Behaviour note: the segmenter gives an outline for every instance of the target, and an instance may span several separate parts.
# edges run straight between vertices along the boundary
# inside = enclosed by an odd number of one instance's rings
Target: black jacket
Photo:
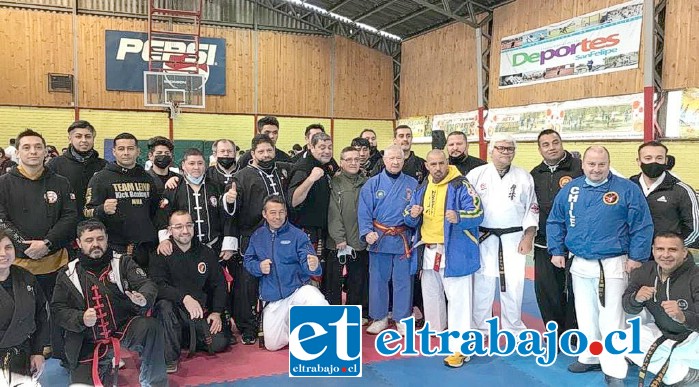
[[[461,159],[455,160],[450,157],[448,162],[452,165],[456,166],[463,176],[467,175],[469,171],[479,166],[487,164],[487,163],[479,158],[469,155]]]
[[[249,165],[236,173],[234,177],[237,192],[235,222],[241,236],[248,237],[263,223],[262,211],[264,199],[273,192],[268,186],[273,182],[280,195],[286,199],[292,165],[288,163],[276,162],[274,169],[271,171],[269,179],[265,172],[254,166]],[[241,239],[241,253],[246,246],[242,245],[243,241]],[[226,191],[231,187],[227,186]]]
[[[404,161],[404,165],[402,169],[402,172],[414,178],[418,181],[418,185],[422,183],[424,179],[426,179],[429,173],[425,165],[425,160],[415,155],[413,151],[411,151],[409,157]],[[372,176],[378,175],[385,167],[383,160],[383,158],[379,159],[371,173],[371,177]]]
[[[41,176],[36,180],[30,180],[18,171],[18,167],[14,167],[10,172],[0,177],[0,219],[13,225],[25,240],[41,240],[48,239],[52,244],[48,254],[52,254],[71,243],[75,236],[78,219],[75,196],[72,190],[68,179],[55,173],[51,170],[45,168]],[[27,258],[23,251],[29,246],[15,245],[17,258]]]
[[[297,206],[293,208],[291,220],[293,224],[300,228],[319,228],[327,231],[328,206],[330,199],[330,182],[334,174],[330,163],[323,165],[316,159],[310,155],[307,157],[300,158],[294,165],[291,171],[288,193],[288,200],[291,204],[295,192],[299,187],[308,177],[313,168],[318,167],[322,168],[325,173],[319,180],[313,183],[304,201]]]
[[[214,185],[219,191],[224,192],[226,186],[230,184],[233,180],[233,176],[238,169],[237,168],[229,174],[220,169],[218,165],[209,167],[206,171],[205,180],[208,184]]]
[[[564,159],[560,161],[556,169],[552,172],[550,167],[543,161],[531,171],[535,186],[535,191],[537,198],[539,209],[539,226],[535,241],[539,245],[546,246],[546,222],[553,205],[554,199],[562,187],[569,182],[583,174],[581,160],[574,157],[566,150]]]
[[[79,220],[84,220],[82,210],[85,205],[85,195],[88,184],[92,176],[104,168],[107,163],[104,159],[100,158],[98,152],[94,151],[90,156],[81,161],[75,158],[71,147],[63,153],[63,155],[53,158],[45,166],[56,173],[65,177],[68,179],[75,194],[77,208],[79,212],[78,216]]]
[[[157,242],[157,235],[154,220],[160,199],[151,176],[139,165],[131,169],[125,169],[115,163],[109,163],[103,170],[99,172],[90,180],[86,196],[85,217],[97,217],[106,225],[109,237],[110,245],[124,246],[132,243]],[[116,213],[111,215],[104,213],[104,203],[106,199],[114,199],[118,200]]]
[[[25,269],[12,265],[10,269],[12,284],[12,299],[5,290],[0,287],[0,322],[0,348],[22,347],[32,355],[43,354],[44,347],[50,343],[50,333],[46,298],[35,277]]]
[[[158,298],[171,301],[177,305],[183,306],[183,298],[188,295],[197,300],[202,307],[210,312],[222,313],[225,309],[227,298],[227,287],[218,258],[213,250],[193,239],[191,247],[187,252],[183,252],[176,243],[172,241],[173,249],[172,255],[166,256],[155,254],[149,261],[149,272],[158,287]]]
[[[683,339],[692,332],[699,332],[699,270],[690,252],[684,263],[669,276],[665,283],[661,282],[658,264],[654,261],[645,262],[640,268],[632,271],[627,289],[623,295],[622,302],[624,310],[630,314],[639,314],[645,306],[653,316],[657,327],[669,338],[675,340]],[[683,311],[686,320],[684,324],[680,324],[665,313],[661,303],[667,300],[676,300]],[[656,287],[656,292],[653,298],[643,303],[638,303],[635,299],[636,293],[643,286]]]
[[[650,209],[654,225],[655,233],[671,232],[679,234],[685,239],[685,245],[693,247],[699,247],[699,207],[697,195],[693,189],[670,173],[666,172],[665,177],[658,187],[646,196],[647,202]],[[640,186],[641,173],[630,178],[634,182]]]
[[[86,309],[86,301],[83,295],[85,292],[82,285],[87,283],[86,276],[93,276],[80,266],[80,261],[76,259],[63,269],[58,274],[51,304],[51,314],[53,322],[65,330],[65,354],[71,369],[77,367],[79,361],[88,355],[92,357],[92,345],[94,341],[93,329],[89,329],[84,325],[83,316]],[[116,312],[114,316],[118,324],[122,325],[134,317],[142,315],[153,306],[157,295],[157,287],[154,282],[147,278],[144,271],[133,260],[130,256],[117,254],[108,249],[105,253],[113,257],[110,264],[111,274],[105,276],[104,282],[106,289],[117,289],[104,294],[112,310]],[[125,294],[126,290],[140,292],[147,299],[147,304],[143,307],[139,307],[131,302]],[[118,275],[112,268],[119,267]],[[123,332],[123,326],[119,326],[119,330]],[[113,276],[114,283],[109,279]]]
[[[274,161],[279,162],[289,163],[293,163],[292,157],[285,152],[275,147],[275,154]],[[238,170],[242,170],[244,168],[249,165],[249,164],[252,159],[251,151],[249,150],[239,158],[237,162]]]
[[[162,176],[157,174],[152,168],[145,172],[151,176],[156,187],[156,191],[160,198],[165,190],[165,185],[169,179],[173,177],[177,177],[181,180],[183,176],[173,171],[168,168],[167,174]]]

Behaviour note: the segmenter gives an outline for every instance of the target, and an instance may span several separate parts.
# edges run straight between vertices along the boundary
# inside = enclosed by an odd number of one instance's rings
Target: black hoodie
[[[25,240],[41,240],[48,239],[52,244],[48,254],[52,254],[70,243],[74,239],[78,217],[75,196],[67,178],[61,176],[46,168],[37,180],[31,180],[20,173],[17,167],[13,167],[10,172],[0,177],[0,219],[13,225]],[[27,258],[24,252],[28,246],[16,246],[16,254],[18,258]]]
[[[85,217],[96,217],[106,225],[108,233],[110,245],[126,246],[132,243],[137,244],[145,242],[152,242],[157,243],[157,232],[153,222],[160,199],[155,185],[151,176],[139,165],[129,169],[124,168],[115,163],[109,163],[104,169],[93,176],[89,183],[86,195]],[[111,215],[104,213],[104,202],[108,199],[118,199],[116,213]]]
[[[631,272],[629,284],[623,295],[622,301],[624,310],[630,314],[639,314],[645,306],[653,316],[657,327],[662,331],[664,335],[673,340],[683,339],[693,331],[699,333],[699,268],[695,264],[691,253],[689,253],[686,261],[669,276],[665,283],[661,282],[658,264],[654,261],[645,262],[641,267]],[[660,303],[667,300],[676,300],[683,311],[686,321],[682,324],[672,319],[664,310]],[[635,299],[636,292],[643,286],[656,287],[656,293],[651,299],[643,303],[638,303]]]
[[[330,162],[323,165],[315,158],[311,154],[307,157],[302,157],[296,162],[292,168],[289,181],[288,196],[289,202],[292,202],[294,193],[309,176],[314,167],[318,167],[324,169],[324,175],[317,181],[313,183],[304,201],[297,206],[293,208],[292,223],[300,228],[319,228],[327,231],[328,208],[330,197],[330,182],[334,174],[333,168]]]
[[[50,160],[45,166],[56,173],[65,177],[68,179],[74,191],[76,198],[76,205],[79,210],[78,219],[83,220],[82,210],[85,205],[85,195],[88,184],[92,176],[104,168],[107,163],[104,159],[100,158],[98,152],[94,150],[86,157],[82,161],[77,159],[74,155],[72,145],[63,154]]]

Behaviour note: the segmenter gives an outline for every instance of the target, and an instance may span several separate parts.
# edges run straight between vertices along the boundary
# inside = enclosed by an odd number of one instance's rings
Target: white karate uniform
[[[671,360],[662,381],[667,385],[673,385],[683,380],[690,368],[699,370],[699,333],[693,332],[682,343],[677,345],[671,355]],[[610,368],[606,373],[610,376],[621,379],[627,377],[628,365],[624,359],[625,356],[641,368],[646,354],[654,341],[663,334],[654,323],[648,323],[640,326],[640,349],[643,354],[632,354],[610,355],[619,358],[618,367]],[[648,365],[648,371],[654,375],[647,374],[645,382],[649,383],[662,367],[670,354],[671,348],[675,344],[675,340],[667,339],[655,351]],[[613,337],[614,347],[619,349],[632,347],[632,329],[626,329],[627,340],[620,340],[618,334]],[[638,375],[630,375],[635,381]]]
[[[288,345],[289,341],[289,311],[291,306],[298,305],[327,306],[328,303],[323,295],[316,287],[309,285],[303,285],[289,296],[283,299],[268,303],[264,308],[263,313],[263,325],[265,348],[271,351],[276,351]]]
[[[471,329],[472,275],[449,277],[444,276],[445,267],[448,257],[444,256],[444,244],[434,244],[429,247],[425,246],[423,258],[423,268],[421,280],[424,305],[424,314],[426,322],[429,322],[431,330],[438,332],[448,329],[452,331],[464,332]],[[450,336],[448,345],[451,352],[459,351],[463,341],[462,337],[455,338]],[[434,270],[435,255],[438,251],[442,256],[439,272]],[[444,295],[448,301],[448,308]]]
[[[466,176],[481,198],[484,211],[484,220],[480,227],[499,229],[522,227],[524,231],[530,227],[538,228],[539,210],[532,175],[523,169],[512,165],[507,173],[501,178],[493,164],[489,163],[471,170]],[[501,313],[501,328],[517,332],[527,328],[521,320],[521,308],[525,276],[526,256],[518,253],[518,247],[523,235],[523,231],[501,235],[505,271],[506,291],[500,293]],[[499,253],[499,241],[497,236],[492,235],[480,243],[481,269],[474,274],[473,309],[473,327],[487,334],[488,326],[485,321],[492,316],[492,307],[499,275],[498,257]]]
[[[622,304],[622,296],[628,284],[628,276],[624,268],[629,256],[624,255],[616,257],[599,260],[574,257],[570,270],[575,298],[575,306],[579,329],[585,334],[589,343],[596,340],[603,342],[611,331],[626,329],[626,316]],[[590,353],[588,348],[578,356],[578,361],[584,364],[601,364],[604,373],[611,376],[615,370],[626,365],[623,357],[613,356],[604,350],[599,356],[595,356]],[[605,307],[601,305],[599,298],[600,260],[604,269],[605,285]]]

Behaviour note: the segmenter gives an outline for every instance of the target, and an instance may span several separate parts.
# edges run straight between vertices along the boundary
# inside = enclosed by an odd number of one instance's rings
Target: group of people
[[[641,348],[652,356],[630,359],[669,384],[699,379],[699,273],[687,248],[699,240],[699,208],[694,190],[667,171],[667,147],[659,142],[644,143],[638,150],[639,175],[626,179],[610,172],[610,155],[603,146],[588,147],[581,160],[564,150],[559,133],[544,129],[537,139],[543,162],[529,172],[512,164],[518,144],[509,134],[493,134],[488,147],[490,163],[469,155],[466,134],[454,131],[447,136],[445,150],[433,149],[423,160],[412,151],[412,129],[406,125],[394,128],[392,145],[378,152],[375,132],[367,128],[337,154],[322,124],[310,124],[305,131],[306,144],[293,158],[276,147],[280,126],[276,117],[261,117],[249,151],[238,158],[234,141],[219,138],[212,146],[216,164],[208,167],[201,149],[187,149],[175,170],[173,142],[161,136],[148,140],[149,171],[137,164],[138,139],[126,132],[113,138],[114,162],[105,162],[94,149],[96,130],[88,121],[76,121],[68,127],[69,149],[44,165],[46,146],[43,135],[27,128],[16,137],[18,163],[0,178],[0,347],[2,376],[11,386],[39,375],[46,355],[62,359],[74,383],[101,385],[115,383],[122,346],[141,355],[140,383],[145,386],[167,385],[167,372],[176,372],[182,349],[220,352],[237,341],[232,325],[239,331],[243,344],[278,350],[289,344],[289,306],[341,304],[361,305],[368,334],[379,334],[395,320],[398,333],[406,334],[401,320],[413,314],[436,331],[478,329],[487,335],[496,290],[499,284],[502,328],[515,332],[526,329],[521,312],[527,255],[534,249],[536,298],[544,321],[556,321],[560,332],[577,327],[591,340],[604,338],[609,332],[626,328],[625,313],[646,315]],[[623,356],[593,355],[587,350],[568,368],[572,373],[603,369],[608,384],[620,386],[628,365]],[[463,339],[451,337],[445,365],[458,368],[471,359],[460,351]]]

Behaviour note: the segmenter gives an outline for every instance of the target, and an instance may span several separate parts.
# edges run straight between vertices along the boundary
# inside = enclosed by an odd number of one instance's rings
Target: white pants
[[[526,256],[518,253],[518,248],[523,232],[517,232],[503,235],[502,240],[505,273],[506,291],[500,293],[501,315],[501,329],[516,332],[527,329],[521,318],[521,309],[525,277]],[[498,238],[494,235],[487,238],[480,244],[481,262],[481,269],[474,274],[473,285],[473,327],[486,335],[488,331],[488,326],[485,321],[493,316],[492,307],[494,301],[496,286],[499,281],[499,269],[498,265],[499,245]]]
[[[309,285],[304,285],[298,289],[288,297],[277,301],[271,302],[265,306],[263,313],[263,326],[265,346],[268,350],[273,351],[278,350],[288,345],[289,339],[289,310],[292,305],[303,305],[324,306],[329,304],[323,295],[316,287]]]
[[[432,269],[423,269],[421,278],[425,320],[430,323],[430,329],[439,332],[447,328],[452,331],[464,332],[471,329],[471,302],[472,276],[444,277],[444,267],[438,272]],[[464,340],[460,337],[454,338],[450,336],[448,345],[450,352],[458,352]],[[448,303],[448,309],[445,300],[445,292]],[[429,254],[425,248],[425,254]]]
[[[627,276],[624,269],[627,256],[621,256],[601,260],[604,269],[605,279],[605,306],[602,306],[599,300],[599,277],[600,271],[599,264],[600,260],[588,260],[579,257],[575,257],[571,266],[572,283],[575,300],[575,306],[579,330],[585,334],[589,343],[596,340],[603,342],[611,331],[626,329],[625,314],[622,305],[622,296],[627,286]],[[625,361],[623,357],[613,356],[606,351],[602,352],[599,357],[591,354],[588,347],[578,356],[578,361],[585,364],[601,364],[604,374],[611,375],[612,370],[625,366]]]
[[[699,369],[699,334],[694,332],[684,341],[676,347],[672,353],[668,368],[662,381],[667,385],[678,383],[686,376],[690,368]],[[610,369],[608,375],[614,377],[622,379],[626,377],[628,366],[623,357],[628,358],[641,368],[645,355],[652,344],[662,333],[653,322],[640,326],[640,349],[644,354],[631,354],[611,355],[620,358],[619,367]],[[654,353],[648,366],[648,371],[654,374],[658,373],[670,354],[671,347],[676,341],[668,339],[659,346]],[[627,339],[623,341],[618,339],[618,335],[614,337],[614,347],[620,349],[625,347],[632,348],[631,328],[626,330]],[[646,384],[655,376],[646,375]]]

